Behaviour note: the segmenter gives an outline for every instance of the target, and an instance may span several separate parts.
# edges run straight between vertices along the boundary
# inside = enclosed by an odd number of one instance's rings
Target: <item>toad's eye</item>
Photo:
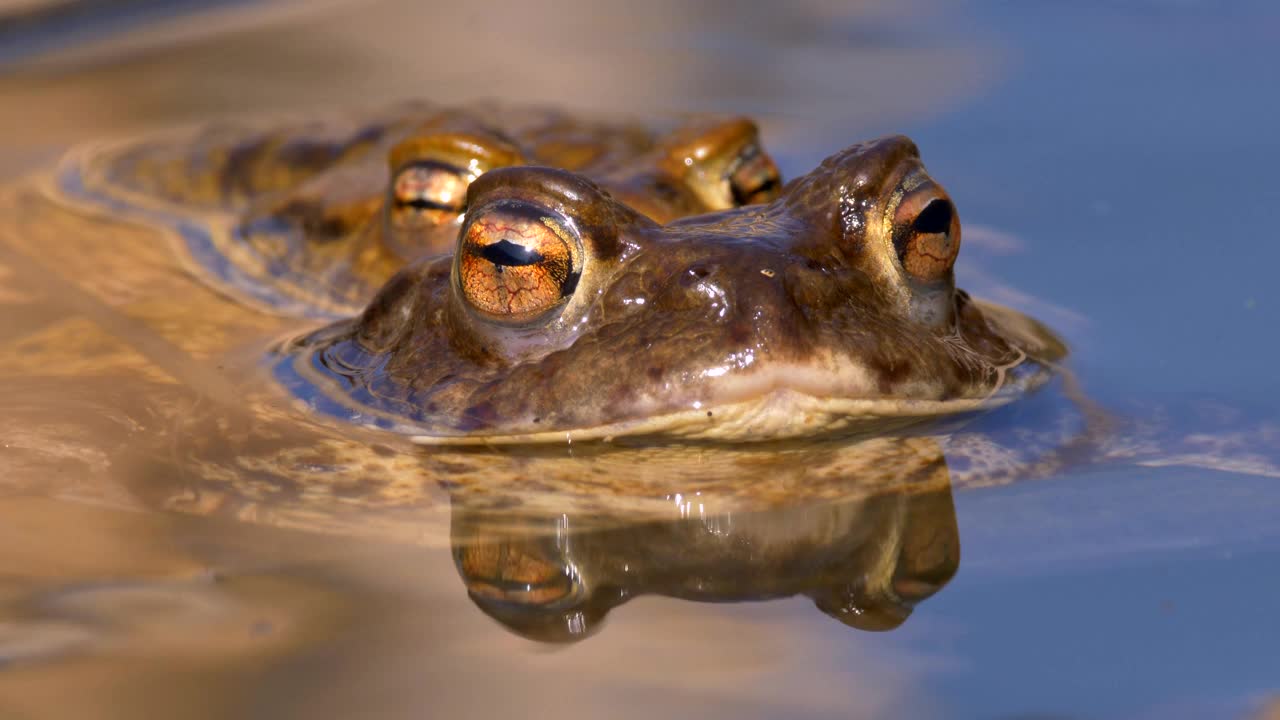
[[[961,235],[958,217],[953,204],[940,187],[929,181],[906,194],[896,208],[893,221],[893,241],[901,266],[910,277],[922,282],[936,282],[948,277],[959,251]]]
[[[727,178],[734,203],[737,206],[769,202],[776,199],[782,186],[778,169],[768,154],[763,152],[757,143],[750,143],[741,150],[738,156],[729,167]]]
[[[429,160],[420,160],[406,165],[397,171],[392,183],[391,196],[392,219],[397,226],[408,229],[432,227],[455,221],[466,209],[466,194],[468,186],[474,178],[470,172],[444,162]]]
[[[571,598],[577,589],[571,575],[537,544],[509,541],[494,543],[488,542],[464,545],[454,551],[455,563],[462,573],[469,593],[482,599],[516,605],[549,606]]]
[[[675,131],[659,142],[663,156],[662,169],[666,179],[690,194],[700,210],[713,211],[772,201],[778,197],[782,184],[778,169],[769,155],[763,150],[756,125],[745,117],[725,120],[694,121]]]
[[[461,233],[455,260],[455,276],[459,292],[470,307],[489,319],[511,323],[526,322],[560,306],[572,296],[581,276],[583,252],[581,239],[572,223],[557,213],[524,202],[508,201],[472,214]]]

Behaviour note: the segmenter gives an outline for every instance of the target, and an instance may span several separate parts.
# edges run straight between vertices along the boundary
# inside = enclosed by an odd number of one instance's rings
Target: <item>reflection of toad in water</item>
[[[935,445],[914,439],[889,439],[895,449],[933,447],[932,457],[911,453],[909,462],[863,467],[876,477],[852,476],[845,479],[846,498],[744,511],[713,510],[698,496],[671,496],[679,518],[626,523],[620,516],[612,526],[599,515],[543,511],[539,514],[472,509],[456,495],[452,523],[453,558],[471,599],[481,610],[517,634],[545,642],[575,642],[595,632],[608,611],[639,595],[654,594],[702,602],[754,601],[806,594],[822,612],[860,630],[890,630],[904,622],[916,603],[934,594],[954,576],[959,564],[959,539],[947,468]],[[903,482],[895,486],[883,476],[901,472]],[[878,453],[885,449],[885,438],[868,444]]]

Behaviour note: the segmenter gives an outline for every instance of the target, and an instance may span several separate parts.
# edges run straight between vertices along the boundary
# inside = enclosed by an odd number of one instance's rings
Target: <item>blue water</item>
[[[1280,9],[1269,3],[1009,3],[973,4],[984,26],[998,31],[1010,61],[1005,79],[988,94],[924,127],[912,128],[936,174],[949,178],[966,216],[993,223],[1025,239],[1033,251],[991,263],[994,275],[1012,279],[1037,296],[1067,305],[1088,318],[1088,328],[1074,337],[1077,363],[1093,387],[1103,393],[1206,393],[1240,402],[1280,397],[1280,377],[1271,370],[1280,334],[1267,331],[1280,309],[1280,297],[1271,268],[1280,260],[1280,246],[1270,241],[1273,210],[1280,195],[1272,170],[1280,160],[1273,130],[1280,121],[1280,100],[1271,75],[1279,57]]]
[[[178,17],[186,13],[254,1],[248,0],[78,0],[74,2],[50,2],[8,15],[0,13],[0,74],[6,69],[2,65],[39,57],[46,54],[118,33],[144,28],[149,24]]]
[[[1213,398],[1259,420],[1275,420],[1280,384],[1273,362],[1280,348],[1280,291],[1273,277],[1280,255],[1271,227],[1280,192],[1273,170],[1280,162],[1280,97],[1271,74],[1280,64],[1280,8],[1270,3],[1118,3],[1010,2],[967,5],[982,26],[997,33],[1010,64],[992,90],[933,122],[906,130],[918,140],[932,171],[951,188],[966,218],[994,224],[1026,241],[1026,252],[985,259],[987,269],[1034,295],[1077,311],[1087,322],[1067,329],[1085,387],[1105,402]],[[1237,717],[1280,684],[1280,634],[1273,617],[1280,566],[1280,489],[1275,478],[1253,478],[1212,471],[1136,469],[1068,477],[1037,485],[957,496],[964,557],[958,579],[920,610],[904,641],[929,646],[926,627],[957,628],[949,653],[963,665],[927,684],[961,717],[1011,717],[1045,710],[1068,717]],[[1184,413],[1176,421],[1205,428],[1213,422]]]

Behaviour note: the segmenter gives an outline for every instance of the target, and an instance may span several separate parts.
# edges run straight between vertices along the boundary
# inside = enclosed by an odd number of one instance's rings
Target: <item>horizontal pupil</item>
[[[544,256],[536,251],[522,245],[505,240],[485,246],[479,253],[482,257],[497,266],[526,266],[538,264],[544,260]]]
[[[953,210],[951,203],[941,199],[934,199],[922,210],[913,223],[914,231],[925,234],[944,233],[949,231],[952,220]]]
[[[777,177],[770,175],[760,182],[753,188],[748,186],[740,192],[735,192],[735,198],[744,201],[757,194],[774,191],[779,187],[780,183]],[[743,198],[737,198],[739,194]]]
[[[773,193],[780,185],[780,180],[776,173],[771,168],[760,161],[758,154],[753,152],[746,157],[730,180],[730,188],[735,204],[740,205],[747,205],[757,196],[764,193]]]
[[[499,577],[492,577],[484,578],[485,582],[506,593],[527,593],[548,588],[559,591],[565,583],[562,576],[553,576],[550,580],[542,581],[528,582],[517,580],[509,580]]]
[[[411,200],[397,200],[396,203],[398,207],[407,207],[420,210],[457,211],[462,209],[456,205],[443,203],[425,198],[418,197]]]

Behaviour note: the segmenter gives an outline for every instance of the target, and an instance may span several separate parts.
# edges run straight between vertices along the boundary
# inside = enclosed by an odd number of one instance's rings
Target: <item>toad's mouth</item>
[[[434,434],[409,431],[410,438],[418,444],[436,446],[545,444],[600,441],[605,442],[626,438],[647,438],[686,441],[743,442],[785,441],[835,435],[854,437],[888,432],[944,417],[989,410],[1006,404],[1043,384],[1052,376],[1049,367],[1028,361],[1007,374],[1001,386],[983,397],[930,400],[895,398],[861,398],[817,396],[791,387],[779,387],[746,399],[712,405],[700,404],[681,410],[586,427],[554,429],[532,432],[491,431],[462,434]]]
[[[775,365],[757,372],[718,378],[713,394],[697,400],[671,402],[671,398],[640,398],[598,423],[571,425],[550,423],[539,426],[536,419],[514,418],[483,428],[462,429],[448,419],[403,415],[376,401],[376,392],[352,392],[352,385],[321,369],[316,357],[324,354],[324,340],[305,348],[298,346],[275,357],[274,376],[310,409],[357,424],[396,432],[425,446],[546,445],[577,442],[610,442],[621,438],[681,442],[774,442],[819,437],[860,437],[890,432],[932,420],[994,409],[1028,393],[1050,379],[1066,349],[1052,333],[1024,315],[996,306],[984,306],[989,319],[1022,350],[1005,365],[992,367],[992,377],[980,385],[946,393],[924,381],[889,396],[879,393],[867,370],[849,360]]]
[[[714,388],[699,398],[637,396],[624,406],[612,407],[599,421],[574,424],[516,416],[482,427],[463,428],[458,418],[443,413],[424,417],[402,400],[388,406],[371,389],[353,391],[352,377],[332,375],[333,363],[323,362],[325,340],[301,349],[301,355],[277,357],[275,377],[311,408],[353,423],[401,433],[418,444],[436,446],[523,445],[640,439],[658,441],[756,442],[789,441],[819,437],[857,437],[890,432],[940,418],[990,410],[1012,401],[1049,381],[1066,349],[1048,329],[1014,311],[987,305],[988,317],[1012,342],[1018,353],[1000,365],[991,365],[991,373],[984,381],[962,389],[934,386],[925,377],[888,395],[878,390],[873,373],[852,359],[815,358],[810,362],[772,364],[749,373],[717,375]],[[362,357],[357,364],[376,366],[375,357]],[[396,413],[395,406],[403,407],[407,414]]]
[[[585,427],[524,431],[484,431],[466,434],[409,433],[414,442],[425,445],[501,445],[563,443],[643,437],[681,441],[746,442],[788,441],[823,436],[860,436],[883,433],[945,417],[990,410],[1005,405],[1046,383],[1053,376],[1057,363],[1068,353],[1065,345],[1049,328],[1016,310],[978,301],[986,319],[1021,351],[1018,357],[1003,367],[997,367],[993,381],[962,396],[939,399],[938,388],[920,387],[910,396],[875,396],[865,369],[827,362],[820,371],[811,365],[775,367],[725,384],[714,401],[693,403],[681,408],[641,408],[628,419]]]

